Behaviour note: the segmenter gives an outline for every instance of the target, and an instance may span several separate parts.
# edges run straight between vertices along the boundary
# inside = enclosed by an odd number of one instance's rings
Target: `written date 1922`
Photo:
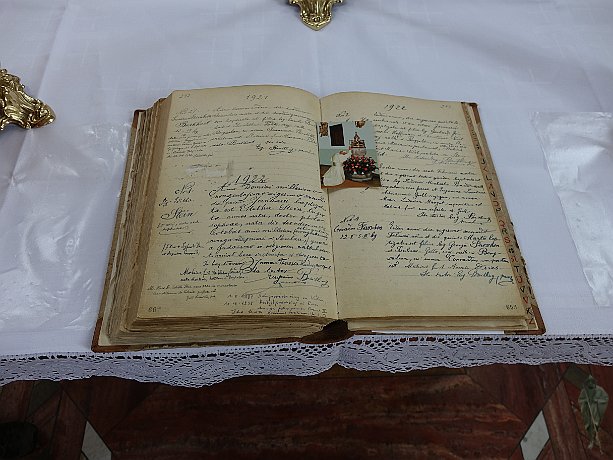
[[[405,110],[407,109],[406,105],[392,104],[387,104],[384,106],[384,110],[390,112],[388,111]]]

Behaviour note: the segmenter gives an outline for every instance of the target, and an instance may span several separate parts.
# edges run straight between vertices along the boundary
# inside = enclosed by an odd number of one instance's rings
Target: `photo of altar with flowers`
[[[365,187],[380,187],[379,164],[375,143],[374,129],[371,122],[363,119],[356,121],[335,121],[321,122],[318,126],[318,135],[320,168],[321,184],[323,188]]]

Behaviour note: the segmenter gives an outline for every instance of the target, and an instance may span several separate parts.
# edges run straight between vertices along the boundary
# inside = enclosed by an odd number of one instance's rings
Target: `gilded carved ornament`
[[[303,23],[314,30],[319,30],[330,22],[332,17],[331,14],[332,6],[337,3],[342,3],[343,0],[289,0],[289,4],[300,6],[300,15]]]
[[[8,73],[6,69],[0,68],[0,131],[9,124],[15,124],[26,129],[44,126],[54,121],[55,115],[52,109],[46,104],[40,100],[32,97],[26,94],[24,85],[21,84],[19,77]]]

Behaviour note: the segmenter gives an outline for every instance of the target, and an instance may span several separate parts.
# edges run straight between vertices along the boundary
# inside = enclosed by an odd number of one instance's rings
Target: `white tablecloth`
[[[102,374],[188,385],[208,384],[237,375],[256,373],[311,374],[337,363],[356,368],[398,371],[442,365],[457,366],[494,362],[576,361],[613,364],[613,307],[597,307],[587,282],[531,120],[537,112],[613,112],[613,4],[608,0],[552,0],[513,2],[502,0],[349,0],[334,9],[333,23],[316,33],[298,20],[298,9],[281,0],[152,0],[134,1],[23,0],[0,2],[0,66],[20,76],[31,93],[53,106],[58,119],[48,127],[27,132],[11,126],[0,134],[0,383],[22,378],[75,378]],[[375,337],[359,338],[328,346],[294,344],[254,347],[230,347],[100,355],[88,351],[99,305],[124,163],[128,129],[134,109],[147,107],[173,90],[248,84],[279,84],[300,87],[321,96],[340,91],[369,91],[424,98],[478,102],[497,171],[547,329],[543,337],[440,336],[433,338]]]

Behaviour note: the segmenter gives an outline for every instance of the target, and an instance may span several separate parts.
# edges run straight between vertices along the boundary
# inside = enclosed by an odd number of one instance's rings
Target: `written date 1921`
[[[260,94],[250,94],[246,96],[246,99],[249,101],[259,101],[266,100],[268,99],[268,95]]]

